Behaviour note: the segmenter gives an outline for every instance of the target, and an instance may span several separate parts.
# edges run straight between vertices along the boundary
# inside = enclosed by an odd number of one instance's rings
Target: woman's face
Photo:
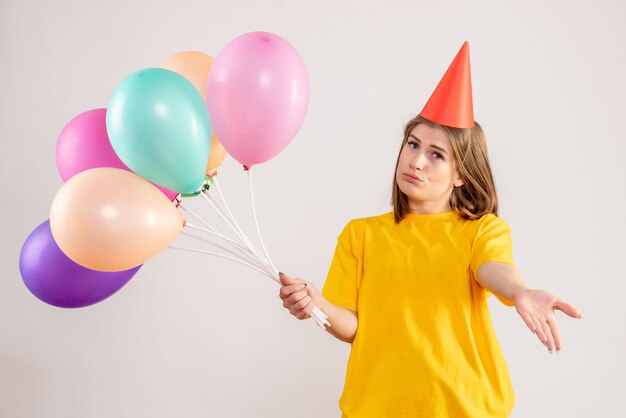
[[[407,141],[401,151],[396,174],[396,181],[401,191],[408,196],[409,204],[409,211],[419,213],[439,213],[451,210],[449,200],[454,186],[459,186],[464,183],[459,177],[453,155],[452,147],[449,138],[443,130],[437,127],[431,127],[422,123],[413,128]]]

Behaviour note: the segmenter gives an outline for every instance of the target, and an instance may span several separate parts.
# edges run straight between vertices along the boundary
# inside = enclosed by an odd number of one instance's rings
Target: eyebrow
[[[448,152],[443,148],[436,145],[432,145],[431,143],[431,147],[441,151],[446,154],[448,154]],[[412,134],[411,135],[410,133],[409,138],[412,138],[421,144],[422,141],[418,138]]]

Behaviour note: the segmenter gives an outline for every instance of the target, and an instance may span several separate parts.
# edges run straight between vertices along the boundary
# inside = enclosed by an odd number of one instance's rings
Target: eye
[[[419,148],[419,144],[415,142],[411,141],[410,141],[406,143],[408,144],[408,146],[412,149],[417,149]]]
[[[442,160],[444,159],[442,155],[440,153],[436,152],[434,152],[433,155],[435,158],[435,159]]]

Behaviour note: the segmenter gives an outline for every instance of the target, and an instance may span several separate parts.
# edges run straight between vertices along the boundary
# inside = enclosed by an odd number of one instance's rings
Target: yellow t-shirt
[[[395,224],[393,213],[350,221],[340,235],[332,263],[322,293],[331,303],[358,312],[358,328],[352,345],[343,394],[339,402],[344,418],[392,418],[415,417],[485,418],[509,416],[514,402],[514,396],[506,364],[494,332],[487,304],[488,291],[475,280],[475,271],[484,263],[490,261],[513,264],[509,225],[491,213],[473,221],[464,219],[454,212],[438,214],[408,214],[399,224]]]

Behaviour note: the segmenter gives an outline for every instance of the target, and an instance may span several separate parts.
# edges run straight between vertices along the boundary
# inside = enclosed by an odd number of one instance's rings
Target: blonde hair
[[[488,157],[486,142],[483,130],[477,122],[472,128],[454,128],[437,124],[419,115],[408,122],[404,130],[404,136],[397,159],[394,174],[391,203],[394,209],[395,222],[399,223],[409,210],[408,197],[399,188],[396,177],[401,152],[407,141],[412,130],[419,124],[424,124],[442,129],[447,135],[450,140],[453,151],[453,156],[460,177],[463,181],[463,185],[453,189],[450,198],[450,204],[453,210],[465,219],[477,219],[490,212],[497,216],[498,204],[496,189]]]

